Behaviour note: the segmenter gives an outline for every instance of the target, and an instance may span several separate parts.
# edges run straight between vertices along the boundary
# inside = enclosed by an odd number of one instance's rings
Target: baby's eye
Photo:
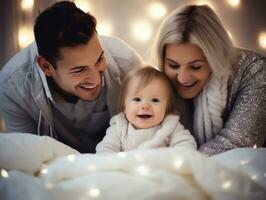
[[[157,98],[153,98],[151,101],[155,103],[157,103],[161,101]]]
[[[135,97],[131,100],[135,102],[140,102],[142,100],[138,97]]]

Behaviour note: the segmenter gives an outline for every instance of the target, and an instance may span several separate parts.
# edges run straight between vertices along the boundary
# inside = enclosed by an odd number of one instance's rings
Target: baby
[[[110,127],[106,130],[106,135],[100,143],[96,147],[96,153],[105,152],[114,152],[127,151],[142,148],[156,148],[165,147],[184,146],[196,149],[196,143],[193,137],[187,129],[186,131],[179,121],[179,116],[175,112],[174,99],[171,86],[166,76],[158,70],[150,66],[146,66],[132,70],[127,74],[123,81],[120,99],[120,113],[111,118],[110,123]]]

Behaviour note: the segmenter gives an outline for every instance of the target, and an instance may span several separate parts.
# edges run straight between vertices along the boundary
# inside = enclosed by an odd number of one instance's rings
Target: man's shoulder
[[[33,66],[35,65],[34,60],[36,55],[34,56],[33,54],[35,50],[35,45],[34,43],[29,46],[18,53],[7,62],[7,63],[0,72],[0,76],[1,90],[2,91],[8,92],[9,89],[11,93],[13,89],[14,90],[22,92],[25,88],[31,88],[28,85],[33,75]],[[37,48],[36,51],[37,53]],[[27,86],[24,85],[26,84]]]
[[[35,63],[35,58],[37,54],[37,50],[36,45],[37,44],[33,43],[27,47],[19,52],[10,59],[4,66],[0,72],[1,80],[5,82],[6,81],[13,78],[20,78],[17,76],[20,76],[26,74],[30,71],[32,71],[32,68]]]

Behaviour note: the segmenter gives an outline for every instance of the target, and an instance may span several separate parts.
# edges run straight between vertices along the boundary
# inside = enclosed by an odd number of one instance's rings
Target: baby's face
[[[157,125],[161,123],[164,119],[167,107],[169,96],[169,90],[162,80],[158,79],[154,79],[150,82],[143,88],[141,88],[138,92],[137,89],[139,82],[138,78],[133,78],[129,83],[127,93],[125,97],[125,107],[124,112],[128,120],[134,127],[139,129],[144,128],[149,128]]]

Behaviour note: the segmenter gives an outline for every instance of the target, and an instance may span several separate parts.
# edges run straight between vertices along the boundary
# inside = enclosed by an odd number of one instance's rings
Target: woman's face
[[[178,93],[182,98],[187,99],[192,99],[196,97],[203,89],[208,80],[211,73],[210,67],[201,49],[197,46],[193,44],[185,43],[183,44],[168,44],[166,47],[166,51],[164,63],[164,72],[171,80]]]

